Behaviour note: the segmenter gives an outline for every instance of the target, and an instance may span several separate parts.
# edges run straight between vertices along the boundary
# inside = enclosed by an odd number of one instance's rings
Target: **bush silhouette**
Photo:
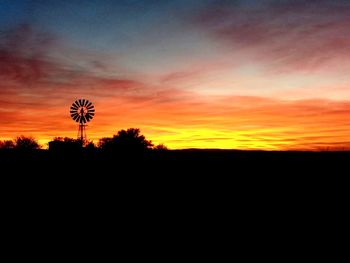
[[[15,148],[15,144],[13,140],[2,140],[4,141],[0,141],[0,149],[11,149]]]
[[[104,137],[104,138],[99,139],[98,145],[97,145],[99,149],[104,150],[112,149],[113,147],[113,138],[108,137]]]
[[[155,146],[154,145],[153,150],[160,152],[164,152],[169,150],[168,149],[164,144],[159,144]]]
[[[85,149],[90,150],[92,151],[96,149],[96,145],[92,142],[94,141],[88,141],[87,143],[86,141]]]
[[[100,139],[99,144],[99,149],[106,151],[114,151],[128,153],[138,153],[145,152],[153,146],[152,142],[148,140],[144,136],[140,134],[140,129],[134,128],[130,128],[126,130],[121,130],[115,135],[111,138],[104,138]]]
[[[40,146],[36,140],[32,137],[31,137],[20,136],[16,138],[14,142],[15,146],[14,148],[17,150],[33,150],[40,149]]]

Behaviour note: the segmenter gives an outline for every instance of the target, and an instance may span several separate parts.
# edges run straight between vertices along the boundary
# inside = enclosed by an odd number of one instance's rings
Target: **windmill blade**
[[[82,106],[82,100],[81,99],[77,100],[79,101],[79,106]]]
[[[71,113],[71,115],[72,117],[78,115],[78,113],[76,111],[75,113]]]
[[[77,113],[77,110],[70,110],[71,115],[72,114]]]
[[[90,114],[86,114],[86,118],[88,122],[89,121],[93,118]]]
[[[79,121],[79,117],[81,116],[77,115],[73,117],[73,121],[74,119],[77,123]]]
[[[79,116],[77,115],[73,115],[70,117],[74,120]]]
[[[95,107],[92,105],[88,107],[86,108],[88,109],[93,109]]]
[[[88,115],[92,117],[96,114],[93,113],[88,112],[87,114],[90,114]]]
[[[79,108],[79,104],[78,101],[76,101],[72,104],[76,107]]]
[[[84,106],[85,104],[85,99],[82,100],[82,105],[80,106]]]
[[[90,113],[95,112],[95,109],[88,109],[87,112]]]
[[[81,116],[82,121],[85,123],[86,123],[86,119],[85,116]]]
[[[86,100],[84,106],[86,107],[89,102],[90,101]]]
[[[71,109],[75,109],[75,110],[79,108],[74,105],[72,105],[70,109],[73,110]]]
[[[86,106],[88,108],[92,105],[91,101],[90,103],[89,101]]]

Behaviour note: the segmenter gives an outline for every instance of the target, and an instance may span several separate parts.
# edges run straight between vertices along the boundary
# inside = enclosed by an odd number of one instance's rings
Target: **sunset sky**
[[[0,140],[11,139],[19,135],[34,136],[43,145],[56,136],[76,138],[78,126],[69,116],[70,105],[77,99],[84,98],[94,102],[96,115],[87,128],[87,138],[97,142],[99,138],[111,136],[121,129],[140,128],[142,133],[156,144],[162,143],[172,149],[183,148],[218,148],[284,150],[301,150],[350,149],[350,1],[346,0],[157,0],[0,0]]]

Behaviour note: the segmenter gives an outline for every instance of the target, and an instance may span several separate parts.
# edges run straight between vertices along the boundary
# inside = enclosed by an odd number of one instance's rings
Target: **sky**
[[[0,140],[11,139],[19,135],[34,136],[43,145],[57,136],[76,138],[78,125],[70,118],[69,108],[76,99],[83,98],[93,101],[96,111],[95,117],[87,126],[87,138],[96,142],[99,138],[111,136],[121,129],[140,128],[142,133],[156,144],[164,144],[172,149],[187,148],[205,148],[283,150],[311,150],[350,149],[350,0],[184,0],[59,0],[0,0]]]

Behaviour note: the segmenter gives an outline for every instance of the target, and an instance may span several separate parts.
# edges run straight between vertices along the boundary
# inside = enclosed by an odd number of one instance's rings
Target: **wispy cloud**
[[[233,53],[244,53],[253,60],[262,61],[270,66],[276,71],[296,70],[301,71],[312,71],[320,69],[329,69],[328,65],[332,62],[333,70],[339,70],[342,66],[349,70],[350,47],[350,23],[349,19],[350,13],[350,5],[348,1],[330,1],[323,0],[319,1],[258,1],[255,5],[243,4],[239,5],[235,2],[228,2],[218,1],[202,10],[194,19],[194,23],[209,32],[215,40],[224,42]]]

